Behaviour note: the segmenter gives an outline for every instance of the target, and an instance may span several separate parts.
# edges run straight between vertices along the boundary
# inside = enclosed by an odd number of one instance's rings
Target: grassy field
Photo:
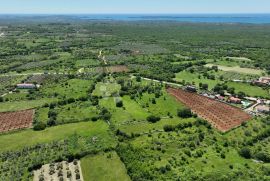
[[[100,65],[100,61],[93,59],[85,59],[81,60],[77,60],[76,62],[76,66],[79,67],[93,66],[97,66]]]
[[[201,79],[198,78],[199,74],[195,73],[191,73],[186,71],[182,71],[182,72],[176,74],[176,76],[175,80],[177,81],[181,81],[185,80],[187,82],[192,83],[194,82],[196,86],[199,86],[199,83],[207,84],[209,85],[209,89],[212,89],[218,82],[219,84],[219,80],[213,80],[201,78]]]
[[[129,121],[140,120],[145,120],[148,115],[150,115],[149,113],[138,104],[127,96],[126,96],[122,98],[105,98],[100,101],[100,105],[110,110],[112,114],[112,119],[111,119],[114,123],[119,124],[123,122]],[[124,108],[117,108],[116,105],[116,99],[122,99],[124,107],[126,108],[122,109]]]
[[[217,77],[223,76],[223,80],[229,80],[227,81],[236,80],[254,80],[259,78],[260,76],[258,75],[248,74],[233,72],[219,70],[218,72],[213,72],[213,74]]]
[[[194,118],[184,119],[179,118],[175,117],[177,118],[172,118],[162,119],[156,123],[150,123],[146,121],[137,122],[130,124],[125,124],[121,125],[117,128],[120,128],[118,129],[130,135],[133,133],[136,134],[140,134],[149,133],[149,131],[163,131],[164,124],[165,125],[176,125],[180,123],[188,122],[192,122],[196,120]]]
[[[93,93],[93,95],[97,96],[101,96],[106,97],[110,96],[115,93],[118,94],[118,93],[120,89],[121,88],[119,84],[115,83],[111,83],[107,82],[109,83],[99,83],[97,84],[95,89]]]
[[[40,100],[34,100],[22,101],[12,102],[8,102],[0,103],[0,112],[4,112],[15,111],[29,109],[35,108],[44,105],[45,103],[49,103],[57,100],[55,99],[42,99]]]
[[[152,114],[157,115],[163,117],[167,117],[169,112],[170,114],[171,115],[176,116],[177,114],[177,110],[182,108],[185,106],[181,104],[181,103],[171,96],[167,94],[167,92],[163,89],[162,94],[163,92],[163,96],[158,97],[160,98],[155,98],[155,95],[146,93],[144,94],[143,95],[141,99],[136,99],[137,103],[140,105],[141,105],[145,106],[147,111],[151,113]],[[154,98],[156,100],[156,104],[154,104],[150,101]],[[146,107],[146,106],[148,104],[150,106]]]
[[[63,84],[53,84],[49,86],[45,87],[42,87],[40,90],[44,95],[49,96],[56,96],[54,95],[60,96],[66,98],[77,98],[88,95],[87,94],[87,91],[89,88],[92,82],[91,80],[72,79],[71,79],[67,81],[62,83]]]
[[[227,85],[230,87],[234,87],[236,92],[237,92],[237,93],[241,91],[245,93],[250,96],[262,97],[269,98],[270,98],[270,95],[268,91],[256,86],[253,86],[249,84],[245,83],[232,82],[228,82]]]
[[[52,142],[52,141],[64,139],[69,136],[75,133],[82,136],[95,136],[105,138],[103,139],[109,138],[108,132],[108,125],[101,121],[97,121],[99,122],[86,122],[70,124],[52,127],[42,131],[34,131],[30,129],[22,131],[9,134],[1,135],[0,136],[0,152],[10,150],[19,149],[24,147],[25,146],[29,146],[34,145],[40,143],[45,143]]]
[[[90,102],[85,102],[77,103],[78,102],[59,107],[57,107],[56,111],[58,112],[57,121],[57,123],[62,124],[60,123],[76,122],[80,121],[91,120],[91,118],[97,116],[98,112],[99,111],[95,108],[97,107],[92,106]]]
[[[240,66],[236,66],[228,67],[230,66],[217,65],[219,69],[225,71],[234,72],[248,74],[257,75],[261,75],[265,72],[262,70],[247,68],[241,68]],[[217,64],[208,64],[204,66],[208,67],[211,67],[216,65]]]
[[[81,160],[81,164],[83,175],[84,181],[130,181],[130,179],[128,175],[125,167],[118,156],[117,153],[113,152],[108,152],[110,153],[101,153],[97,155],[93,156],[88,156],[84,158]]]

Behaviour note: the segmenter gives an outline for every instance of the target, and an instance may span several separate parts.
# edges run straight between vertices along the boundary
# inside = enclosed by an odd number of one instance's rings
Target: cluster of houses
[[[224,96],[218,95],[213,96],[205,95],[204,93],[204,96],[218,100],[225,103],[234,104],[239,104],[244,109],[249,111],[247,112],[251,112],[255,114],[270,114],[270,100],[254,98],[255,97],[245,97],[242,99],[235,97],[231,95]]]
[[[219,94],[213,94],[208,92],[206,93],[201,93],[201,95],[207,97],[211,99],[214,99],[227,104],[241,105],[242,108],[246,110],[250,113],[255,115],[266,114],[270,114],[270,100],[254,98],[255,97],[244,97],[243,100],[228,93],[227,93],[223,96]],[[185,89],[186,90],[190,92],[196,93],[197,91],[196,87],[194,86],[186,86]],[[265,79],[260,79],[263,80]]]
[[[261,77],[257,80],[253,81],[254,86],[255,85],[262,86],[269,86],[270,84],[270,77]]]

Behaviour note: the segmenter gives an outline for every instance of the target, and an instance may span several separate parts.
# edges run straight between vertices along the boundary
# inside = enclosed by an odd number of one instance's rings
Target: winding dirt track
[[[241,123],[242,123],[251,119],[252,117],[248,114],[240,109],[226,104],[194,93],[188,92],[181,89],[169,88],[168,87],[167,92],[176,98],[176,99],[184,104],[200,117],[206,120],[214,127],[223,132],[229,131],[230,130],[241,125]]]

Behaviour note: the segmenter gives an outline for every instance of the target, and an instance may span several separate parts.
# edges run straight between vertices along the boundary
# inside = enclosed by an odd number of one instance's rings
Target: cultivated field
[[[130,179],[128,175],[127,176],[127,171],[124,164],[121,161],[119,157],[116,152],[110,152],[108,153],[102,153],[97,155],[84,157],[81,161],[81,164],[83,176],[85,181],[130,181]]]
[[[219,70],[227,71],[232,72],[242,73],[247,74],[258,75],[262,75],[263,71],[262,70],[247,68],[242,68],[238,66],[231,67],[225,66],[217,65]],[[204,65],[207,67],[217,66],[214,64],[206,64],[208,65]]]
[[[32,126],[32,122],[34,113],[34,110],[27,110],[23,111],[13,112],[0,113],[0,133],[19,129],[28,128]]]
[[[106,73],[114,73],[123,72],[127,72],[130,70],[126,67],[128,66],[121,65],[117,65],[119,66],[112,66],[106,67]]]
[[[83,178],[81,170],[80,161],[74,160],[73,162],[69,163],[65,161],[57,163],[54,163],[43,165],[41,169],[34,171],[34,181],[47,180],[68,180],[73,181],[78,180],[83,181]]]
[[[170,88],[166,90],[178,100],[182,102],[187,106],[192,109],[193,112],[197,114],[202,118],[210,122],[214,127],[223,132],[229,131],[229,130],[238,126],[242,123],[251,119],[251,116],[244,112],[240,109],[233,107],[215,100],[210,99],[202,96],[179,89]]]

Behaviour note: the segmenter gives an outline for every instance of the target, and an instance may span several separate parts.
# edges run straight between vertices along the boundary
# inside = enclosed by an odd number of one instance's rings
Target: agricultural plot
[[[100,65],[100,61],[99,61],[95,59],[80,59],[82,60],[77,60],[76,62],[76,66],[79,67],[87,67],[96,66]]]
[[[242,73],[246,74],[259,75],[263,75],[261,74],[265,72],[262,70],[256,69],[246,68],[242,68],[239,66],[229,67],[227,66],[217,65],[220,70],[232,72]],[[208,65],[204,65],[207,67],[217,66],[214,64],[206,64]]]
[[[110,55],[106,56],[106,59],[109,61],[115,62],[116,61],[126,61],[132,58],[131,56],[127,56],[122,54],[117,54],[119,55]]]
[[[32,126],[33,117],[34,113],[34,110],[24,110],[26,111],[8,112],[4,113],[0,113],[0,133],[5,132],[21,129],[28,128]]]
[[[196,94],[184,91],[180,89],[169,88],[167,91],[178,100],[180,101],[190,108],[193,112],[197,114],[202,118],[206,120],[212,124],[212,126],[223,132],[225,132],[231,130],[231,129],[241,125],[241,123],[242,123],[251,119],[251,116],[244,112],[240,109],[233,107],[215,100],[210,99]]]
[[[85,181],[130,181],[130,179],[128,175],[127,176],[127,171],[124,164],[121,161],[116,152],[110,152],[108,153],[101,153],[97,155],[93,156],[88,156],[84,158],[81,160],[81,164],[83,175]]]
[[[127,66],[123,65],[119,65],[117,66],[110,66],[105,68],[107,74],[108,73],[113,73],[124,72],[128,72],[129,70]]]
[[[30,62],[20,66],[15,69],[17,70],[23,70],[36,69],[48,66],[59,63],[62,60],[45,60],[47,61],[34,62]]]
[[[6,112],[19,111],[29,109],[31,109],[42,106],[47,103],[50,103],[56,101],[56,99],[52,98],[44,98],[46,99],[32,100],[27,100],[12,102],[6,102],[0,103],[0,112]]]
[[[59,80],[59,78],[63,76],[59,75],[47,75],[43,74],[45,75],[35,75],[29,76],[26,82],[31,83],[43,84],[48,81],[52,81],[53,82],[57,80]]]
[[[247,83],[232,82],[229,82],[225,84],[229,86],[227,87],[231,87],[235,88],[235,92],[243,92],[248,95],[253,97],[257,97],[270,98],[270,95],[269,90],[261,88],[261,87],[251,85]]]
[[[181,82],[184,81],[187,83],[193,84],[194,83],[198,88],[199,84],[199,83],[208,84],[209,88],[210,89],[214,88],[215,85],[221,82],[218,80],[214,80],[203,78],[199,78],[199,75],[201,74],[195,73],[191,73],[187,71],[183,71],[181,72],[180,72],[176,74],[176,78],[174,80]]]
[[[19,83],[27,77],[25,76],[0,76],[0,95],[1,95],[10,91],[14,89],[16,84]]]
[[[111,145],[115,144],[114,140],[111,136],[108,131],[108,124],[101,121],[93,122],[85,122],[66,124],[52,127],[42,131],[36,131],[29,129],[14,133],[10,134],[0,135],[0,152],[14,150],[18,149],[22,149],[27,146],[29,147],[33,146],[37,144],[49,143],[65,139],[75,134],[81,137],[89,137],[91,138],[96,137],[97,143],[101,143],[105,145]]]
[[[68,81],[64,81],[60,84],[52,84],[45,86],[41,87],[40,92],[44,95],[48,97],[52,97],[55,96],[68,98],[72,97],[73,98],[77,98],[88,95],[87,94],[87,91],[92,83],[92,80],[73,79],[69,79]]]
[[[234,72],[226,71],[219,70],[218,72],[214,72],[213,74],[220,78],[221,76],[223,79],[224,80],[229,80],[227,81],[236,80],[249,80],[249,81],[257,79],[261,76],[258,75],[246,74]]]
[[[97,111],[96,107],[92,106],[91,102],[87,102],[89,101],[85,102],[78,102],[70,104],[63,106],[59,106],[55,108],[55,110],[58,114],[57,113],[57,118],[56,120],[57,124],[61,124],[68,123],[84,121],[90,121],[92,117],[97,117],[98,113],[98,109]],[[46,116],[45,119],[41,119],[41,121],[46,120]],[[42,113],[45,110],[41,110],[41,115]]]
[[[34,171],[34,177],[33,181],[48,180],[64,180],[75,181],[77,180],[82,181],[84,180],[82,174],[80,163],[80,161],[74,160],[73,162],[69,162],[71,163],[65,161],[57,163],[54,163],[43,165],[41,169]]]
[[[121,87],[119,84],[115,83],[109,83],[111,82],[103,83],[100,82],[96,84],[96,87],[92,94],[96,96],[98,96],[109,97],[113,95],[114,96],[118,95]]]
[[[158,45],[152,44],[146,44],[138,42],[132,43],[134,42],[125,42],[123,43],[122,43],[116,47],[114,47],[114,49],[124,53],[135,54],[154,54],[167,53],[170,52],[166,49]]]

